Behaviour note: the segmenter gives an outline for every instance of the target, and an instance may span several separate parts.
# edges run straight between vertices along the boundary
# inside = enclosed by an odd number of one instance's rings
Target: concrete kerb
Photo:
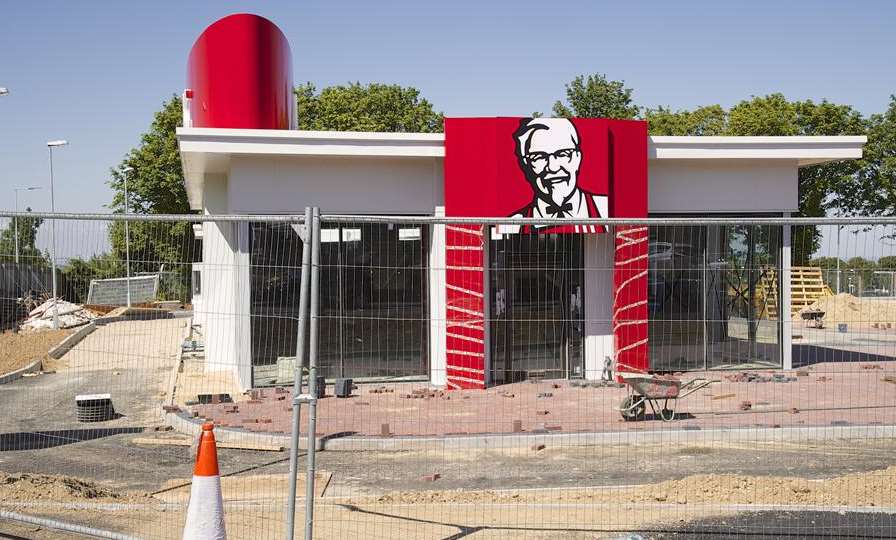
[[[96,324],[92,321],[74,332],[61,341],[61,342],[49,350],[47,354],[50,358],[59,359],[73,348],[89,334],[96,330]]]
[[[318,439],[317,449],[336,451],[435,451],[469,449],[525,449],[537,444],[556,447],[649,444],[674,443],[704,444],[724,442],[752,442],[807,441],[839,439],[877,439],[896,438],[896,426],[862,425],[855,426],[782,427],[778,428],[726,428],[701,430],[689,429],[624,432],[549,433],[499,434],[465,435],[437,437],[401,437],[324,436]],[[262,433],[234,428],[215,427],[216,439],[223,441],[289,447],[290,439],[289,434]],[[191,417],[183,412],[165,414],[165,422],[176,431],[198,437],[203,420]],[[305,449],[304,438],[299,449]]]
[[[216,441],[228,443],[256,444],[266,446],[280,446],[287,449],[290,445],[290,436],[285,434],[251,432],[246,430],[216,426],[214,432]],[[204,420],[193,418],[183,412],[167,412],[164,419],[166,425],[171,426],[175,431],[195,438],[199,436]],[[320,441],[318,442],[318,449],[324,449]],[[300,443],[300,449],[305,448]]]
[[[27,365],[17,370],[4,374],[0,374],[0,384],[5,384],[20,379],[24,374],[37,372],[41,370],[42,364],[42,359],[36,359]]]

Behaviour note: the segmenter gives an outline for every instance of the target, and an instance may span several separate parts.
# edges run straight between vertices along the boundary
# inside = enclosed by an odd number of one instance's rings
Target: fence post
[[[300,408],[302,389],[302,367],[304,358],[310,275],[311,252],[310,245],[312,234],[312,211],[310,207],[306,207],[305,212],[302,261],[296,354],[294,373],[293,398],[293,409],[290,454],[290,471],[286,513],[286,522],[285,539],[290,540],[294,539],[295,513],[295,505],[297,486]]]
[[[319,312],[320,282],[320,212],[318,207],[313,208],[312,229],[311,290],[309,362],[309,393],[312,397],[309,401],[308,428],[308,437],[306,455],[307,468],[306,473],[306,507],[305,540],[312,540],[313,530],[315,471],[317,397],[317,369]]]

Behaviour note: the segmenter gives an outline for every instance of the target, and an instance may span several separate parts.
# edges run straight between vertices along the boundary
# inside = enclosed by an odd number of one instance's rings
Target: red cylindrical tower
[[[293,88],[291,51],[286,37],[276,25],[267,19],[254,14],[235,14],[220,19],[205,29],[194,44],[189,55],[187,79],[192,98],[189,109],[192,127],[268,129],[294,129],[297,121]]]

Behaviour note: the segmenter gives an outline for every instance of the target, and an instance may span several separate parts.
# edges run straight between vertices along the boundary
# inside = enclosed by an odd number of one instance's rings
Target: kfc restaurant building
[[[446,118],[444,134],[296,131],[289,44],[273,23],[254,15],[234,15],[216,22],[203,32],[190,53],[183,126],[177,133],[191,208],[205,214],[301,214],[306,206],[319,206],[323,214],[359,215],[357,222],[325,223],[322,238],[320,365],[326,377],[421,378],[452,388],[476,388],[533,377],[598,379],[608,357],[622,366],[660,371],[755,366],[790,368],[790,328],[741,292],[763,280],[778,280],[778,313],[789,313],[789,289],[778,277],[790,266],[790,229],[771,226],[616,226],[611,232],[595,225],[563,225],[562,219],[588,218],[787,216],[798,210],[798,171],[801,166],[861,157],[865,137],[650,137],[644,122],[600,119]],[[233,370],[243,388],[258,385],[258,366],[270,366],[294,355],[299,275],[303,245],[294,224],[205,221],[197,232],[202,242],[202,261],[194,267],[196,322],[204,327],[208,369]],[[429,217],[531,217],[558,222],[533,225],[426,224],[422,219]],[[366,221],[363,216],[396,216],[395,222]]]

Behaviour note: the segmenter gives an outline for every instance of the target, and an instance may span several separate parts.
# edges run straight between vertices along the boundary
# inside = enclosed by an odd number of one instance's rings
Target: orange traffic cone
[[[226,540],[221,487],[216,445],[212,423],[205,423],[202,427],[197,453],[187,514],[183,535],[184,540]]]

